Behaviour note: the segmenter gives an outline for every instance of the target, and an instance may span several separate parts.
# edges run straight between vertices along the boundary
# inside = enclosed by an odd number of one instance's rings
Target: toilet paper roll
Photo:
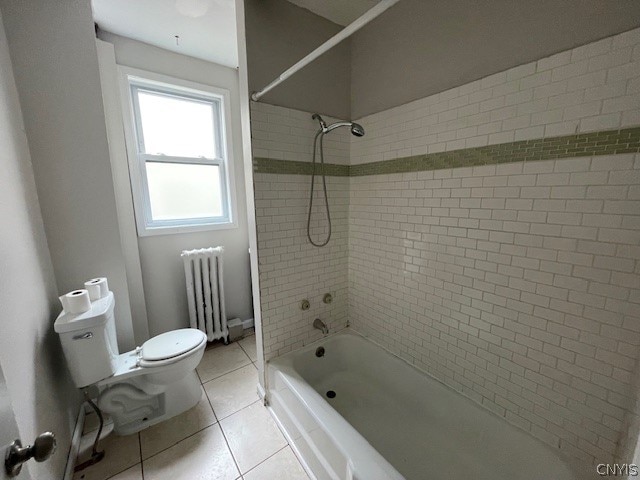
[[[75,314],[83,313],[91,309],[91,303],[88,291],[84,289],[72,291],[60,297],[59,298],[66,313]]]
[[[91,301],[95,301],[106,296],[109,291],[107,279],[104,277],[101,277],[86,281],[84,284],[85,289],[88,291],[89,295]]]

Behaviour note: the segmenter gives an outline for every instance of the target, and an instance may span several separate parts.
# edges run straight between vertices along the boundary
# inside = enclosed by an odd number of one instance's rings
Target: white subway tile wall
[[[277,356],[321,338],[322,333],[311,326],[315,318],[321,318],[333,333],[347,326],[348,213],[349,181],[348,177],[327,177],[327,184],[332,225],[331,241],[326,247],[318,248],[311,245],[307,240],[306,226],[310,187],[310,175],[280,175],[257,173],[254,177],[262,315],[263,333],[265,354],[267,359]],[[317,177],[312,220],[312,234],[315,241],[324,240],[328,231],[320,185],[321,180]],[[322,302],[325,293],[331,293],[334,299],[329,305]],[[304,311],[300,308],[303,299],[309,299],[311,309]]]
[[[324,248],[313,247],[308,241],[306,229],[311,177],[306,175],[287,175],[256,173],[254,179],[263,332],[265,355],[267,359],[280,355],[321,338],[321,332],[312,327],[313,319],[320,317],[333,333],[347,326],[348,253],[347,248],[349,179],[345,177],[326,177],[332,226],[331,242]],[[252,101],[251,110],[253,157],[312,162],[313,138],[319,128],[318,122],[311,119],[311,113]],[[349,164],[349,132],[339,129],[324,138],[325,159],[326,163]],[[316,177],[312,231],[314,240],[324,239],[328,231],[321,188],[321,177]],[[325,293],[332,293],[333,303],[325,304],[322,300]],[[311,308],[305,311],[301,310],[302,299],[309,299]],[[330,124],[339,120],[328,116],[323,119]]]
[[[326,177],[332,225],[331,243],[322,249],[312,246],[307,239],[307,215],[312,177],[305,175],[284,175],[256,173],[254,179],[263,332],[265,356],[269,359],[319,339],[323,334],[312,326],[314,318],[321,318],[333,333],[347,326],[347,256],[349,181],[348,177]],[[254,157],[312,162],[313,138],[319,128],[318,122],[311,119],[311,113],[262,103],[251,102],[251,132]],[[345,165],[349,163],[349,133],[339,129],[324,138],[325,162]],[[314,240],[324,239],[328,231],[321,188],[321,177],[316,177],[312,231]],[[332,293],[333,302],[327,305],[321,301],[325,293]],[[308,299],[311,305],[309,310],[303,311],[300,306],[303,299]],[[328,124],[339,120],[335,118],[323,117]]]
[[[604,39],[527,64],[400,106],[364,117],[358,121],[366,129],[366,137],[351,141],[351,165],[437,152],[524,140],[630,127],[640,124],[640,28]]]
[[[351,178],[349,228],[349,319],[353,328],[546,442],[592,462],[613,460],[626,412],[631,409],[634,396],[631,381],[640,343],[640,155],[619,155]]]
[[[311,162],[313,151],[313,139],[319,128],[319,122],[311,119],[312,113],[252,101],[251,110],[252,144],[253,156],[274,159]],[[324,138],[324,144],[325,162],[330,163],[348,165],[350,154],[350,134],[348,129],[341,128],[333,131]],[[324,116],[325,123],[330,124],[340,120],[329,116]]]
[[[628,425],[638,423],[634,408],[638,396],[632,389],[640,338],[640,157],[626,154],[396,174],[328,178],[334,236],[329,246],[318,250],[307,243],[305,228],[310,176],[256,173],[255,187],[265,349],[268,359],[319,338],[310,323],[318,315],[334,330],[350,325],[400,356],[546,442],[572,455],[592,462],[618,459],[629,434]],[[581,47],[358,120],[367,130],[364,138],[351,138],[346,130],[327,136],[327,163],[360,164],[420,154],[536,138],[640,125],[640,28]],[[310,161],[313,136],[318,129],[308,113],[254,102],[252,112],[254,157]],[[334,303],[327,306],[320,302],[325,290],[334,294]],[[299,303],[304,298],[311,300],[312,309],[302,313]]]

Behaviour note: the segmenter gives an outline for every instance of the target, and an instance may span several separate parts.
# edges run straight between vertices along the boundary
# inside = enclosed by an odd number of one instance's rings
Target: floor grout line
[[[218,419],[216,423],[220,423],[221,420],[225,419],[255,403],[256,402],[251,402],[251,404],[245,406],[223,417],[219,417],[219,416],[216,412],[212,402],[207,392],[204,388],[204,382],[201,386],[202,386],[206,397],[213,411],[215,418]],[[250,363],[230,372],[224,375],[232,373],[251,364],[257,369],[254,363]],[[209,381],[205,383],[208,383],[214,380]],[[258,401],[261,399],[259,398],[256,400]],[[222,377],[217,377],[220,378]]]
[[[142,463],[143,462],[137,462],[133,464],[128,466],[117,472],[104,478],[103,480],[109,480],[117,476],[135,466]]]
[[[223,420],[225,420],[230,417],[241,411],[246,409],[250,407],[256,403],[261,401],[260,400],[259,397],[256,401],[252,402],[248,405],[247,405],[228,415],[220,419],[218,422],[219,423]]]
[[[251,359],[248,353],[239,341],[238,344],[241,349],[250,360],[251,360]]]
[[[232,450],[226,435],[223,428],[222,429],[222,425],[218,422],[220,427],[220,430],[222,434],[225,441],[225,443],[230,454],[236,466],[237,470],[240,475],[240,478],[242,478],[242,473],[240,469],[239,465],[235,457],[233,450]]]
[[[209,397],[205,389],[204,388],[203,384],[201,384],[202,390],[213,413],[214,417],[216,421],[213,423],[219,423],[220,419],[219,419],[217,414],[216,413],[210,398]]]
[[[233,369],[218,376],[203,382],[199,374],[198,375],[198,376],[201,380],[201,385],[203,385],[212,381],[223,377],[224,376],[234,372],[251,364],[254,363],[247,355],[247,359],[249,360],[249,362],[239,367]]]
[[[205,381],[201,384],[203,385],[214,380],[216,380],[224,376],[234,372],[242,368],[243,368],[252,363],[253,362],[249,359],[248,363],[247,363],[232,370],[226,372],[211,379]]]
[[[267,461],[282,451],[289,447],[289,443],[287,442],[285,446],[278,450],[250,469],[242,474],[244,477],[244,475],[249,473],[259,466]]]
[[[205,426],[194,432],[186,436],[178,441],[167,447],[151,455],[147,459],[142,458],[142,449],[141,452],[141,463],[149,460],[159,454],[164,452],[169,449],[175,446],[185,440],[209,428],[219,424],[218,418],[214,410],[210,400],[205,390],[203,389],[204,395],[209,405],[214,416],[215,420],[212,424]]]
[[[180,440],[173,444],[157,452],[145,459],[141,460],[141,462],[143,465],[145,461],[147,461],[160,454],[163,453],[179,444],[201,432],[217,425],[220,425],[217,421],[212,424],[202,428],[195,432],[186,436]]]
[[[238,341],[238,344],[240,347],[251,361],[252,363],[256,363],[255,362],[251,357],[247,351],[242,345],[241,341]],[[245,337],[242,339],[247,338],[251,338],[249,337]],[[255,343],[255,338],[254,341]]]
[[[244,478],[244,475],[248,473],[284,449],[290,446],[287,441],[285,446],[275,452],[245,472],[241,471],[235,459],[235,456],[228,441],[222,425],[220,425],[221,430],[228,448],[241,475],[239,478]],[[230,416],[243,410],[259,402],[261,400],[256,400],[258,401],[254,402],[247,406],[242,408],[233,414],[232,414],[224,418],[229,418]]]

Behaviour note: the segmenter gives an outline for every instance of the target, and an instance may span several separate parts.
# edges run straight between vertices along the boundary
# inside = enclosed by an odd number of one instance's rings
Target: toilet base
[[[119,383],[111,386],[102,392],[98,401],[100,408],[111,416],[114,422],[114,433],[121,435],[127,435],[135,433],[180,414],[192,408],[200,401],[202,394],[202,388],[197,374],[194,369],[182,378],[163,387],[162,391],[156,394],[149,394],[137,387],[135,381]]]

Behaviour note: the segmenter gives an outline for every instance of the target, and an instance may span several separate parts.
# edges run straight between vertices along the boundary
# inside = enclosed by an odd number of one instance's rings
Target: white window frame
[[[119,72],[121,79],[121,93],[123,104],[123,119],[128,158],[129,171],[138,236],[145,236],[237,228],[233,153],[231,135],[230,92],[225,89],[201,84],[128,67],[119,66]],[[210,159],[148,154],[144,152],[141,126],[136,92],[139,89],[157,91],[163,94],[181,96],[213,103],[218,112],[214,117],[217,151],[216,158]],[[216,165],[220,167],[221,189],[223,215],[219,217],[198,218],[169,220],[153,220],[147,180],[146,163],[151,162]]]

